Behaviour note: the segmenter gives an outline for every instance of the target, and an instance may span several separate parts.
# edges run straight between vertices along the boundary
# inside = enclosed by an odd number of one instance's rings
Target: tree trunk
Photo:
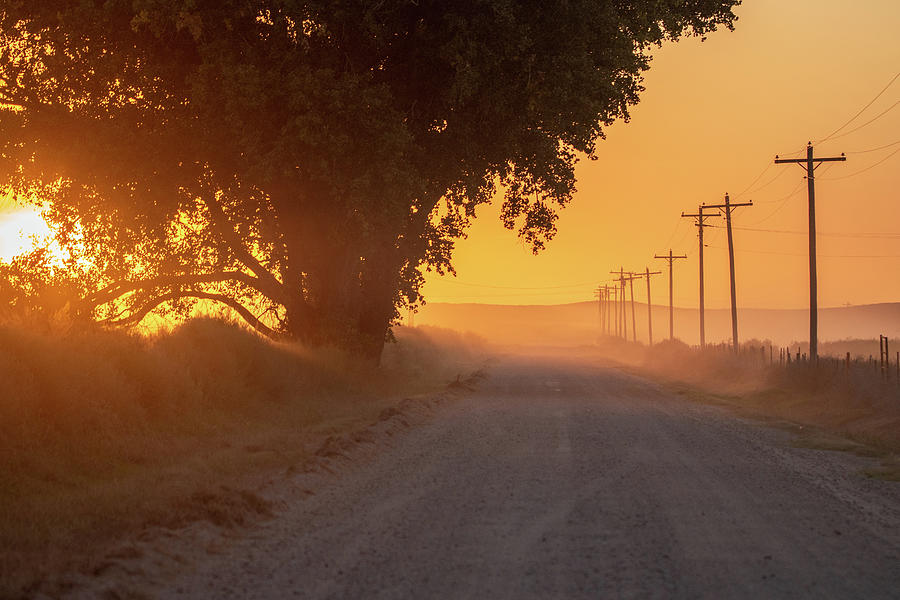
[[[390,325],[395,313],[395,300],[399,277],[398,261],[392,248],[387,257],[371,257],[367,260],[362,283],[362,304],[358,319],[359,353],[365,358],[379,365]]]

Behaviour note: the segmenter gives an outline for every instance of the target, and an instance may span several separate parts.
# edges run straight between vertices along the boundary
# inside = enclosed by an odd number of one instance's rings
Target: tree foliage
[[[76,314],[114,324],[131,325],[153,310],[188,312],[197,299],[228,305],[264,334],[351,347],[377,358],[398,306],[419,304],[423,270],[452,271],[453,242],[464,235],[478,208],[502,191],[501,218],[537,251],[554,235],[558,210],[569,202],[575,189],[574,167],[579,155],[591,157],[606,125],[628,117],[628,107],[636,103],[652,49],[661,42],[732,26],[734,0],[462,0],[390,0],[372,3],[355,0],[6,0],[0,13],[0,170],[7,184],[22,194],[37,191],[47,202],[58,242],[70,252]]]

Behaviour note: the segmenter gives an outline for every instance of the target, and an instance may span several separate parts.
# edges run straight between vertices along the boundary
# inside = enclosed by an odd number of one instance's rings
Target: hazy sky
[[[658,50],[645,81],[646,90],[629,123],[616,123],[598,148],[599,161],[582,161],[578,170],[578,191],[572,204],[560,214],[558,237],[537,257],[499,223],[497,206],[483,207],[468,239],[459,242],[455,256],[458,278],[429,275],[424,291],[428,301],[520,304],[573,302],[592,299],[595,286],[610,279],[609,270],[665,270],[665,262],[652,258],[671,249],[690,258],[675,262],[675,304],[695,307],[698,297],[697,236],[691,220],[679,218],[682,211],[695,212],[699,203],[719,204],[727,191],[738,201],[754,200],[755,206],[734,212],[738,301],[741,306],[800,308],[808,306],[807,207],[804,171],[796,165],[772,165],[774,155],[801,156],[808,141],[818,142],[857,116],[833,138],[815,145],[817,155],[847,154],[848,162],[824,164],[816,174],[820,307],[900,300],[900,77],[883,90],[900,71],[900,0],[745,0],[734,32],[719,31],[705,42],[688,38]],[[726,307],[730,301],[725,231],[707,228],[706,293],[708,307]],[[16,232],[37,230],[34,215],[0,215],[0,257],[14,253]],[[666,273],[653,278],[653,301],[667,302]],[[881,96],[856,116],[883,89]],[[643,287],[635,296],[645,298]]]
[[[735,211],[735,235],[738,304],[757,307],[804,307],[808,305],[807,208],[805,173],[798,165],[771,165],[775,155],[800,156],[808,140],[822,140],[852,118],[900,72],[900,3],[896,0],[863,0],[853,3],[836,0],[747,0],[737,11],[740,18],[734,32],[719,31],[703,43],[693,38],[659,49],[646,78],[642,102],[632,110],[632,122],[615,124],[599,147],[599,161],[580,163],[575,202],[560,215],[558,235],[537,258],[497,221],[497,207],[482,209],[468,239],[460,242],[455,256],[458,278],[429,276],[425,291],[428,301],[515,303],[560,303],[591,299],[593,288],[621,265],[627,270],[665,270],[665,262],[651,258],[670,249],[690,257],[675,263],[675,302],[688,307],[698,303],[697,229],[680,212],[695,212],[699,203],[717,204],[728,191],[734,200],[754,200],[755,207]],[[817,207],[819,238],[819,304],[826,306],[900,300],[900,106],[900,77],[872,105],[833,138],[815,146],[816,156],[847,153],[848,162],[825,164],[817,172]],[[706,229],[706,306],[723,307],[730,301],[725,230]],[[666,275],[654,276],[653,302],[667,302]],[[889,111],[870,124],[852,131],[885,111]]]

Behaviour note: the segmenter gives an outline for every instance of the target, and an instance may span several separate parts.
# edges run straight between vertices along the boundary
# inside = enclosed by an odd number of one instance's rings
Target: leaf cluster
[[[261,308],[273,330],[286,331],[317,320],[351,331],[371,313],[394,315],[395,305],[419,303],[423,269],[452,271],[453,242],[463,236],[477,210],[502,190],[501,219],[538,252],[555,233],[558,211],[573,198],[577,157],[592,157],[605,127],[630,115],[654,46],[682,35],[704,35],[720,26],[733,27],[735,0],[466,0],[450,3],[432,0],[113,0],[76,2],[11,0],[0,11],[0,176],[21,193],[39,188],[52,207],[49,213],[61,244],[78,249],[91,268],[94,289],[128,294],[126,323],[163,297],[167,303],[210,295]]]

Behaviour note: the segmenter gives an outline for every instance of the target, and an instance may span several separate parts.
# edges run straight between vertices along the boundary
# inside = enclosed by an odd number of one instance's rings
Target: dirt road
[[[805,598],[900,598],[900,484],[867,479],[858,474],[868,460],[845,454],[790,447],[788,433],[743,421],[717,409],[688,403],[657,385],[612,368],[568,366],[554,360],[537,358],[501,361],[475,394],[444,407],[429,421],[386,445],[364,444],[356,454],[377,454],[338,474],[310,476],[275,518],[253,529],[225,538],[183,539],[175,535],[162,552],[124,562],[96,585],[124,596],[171,598]]]

